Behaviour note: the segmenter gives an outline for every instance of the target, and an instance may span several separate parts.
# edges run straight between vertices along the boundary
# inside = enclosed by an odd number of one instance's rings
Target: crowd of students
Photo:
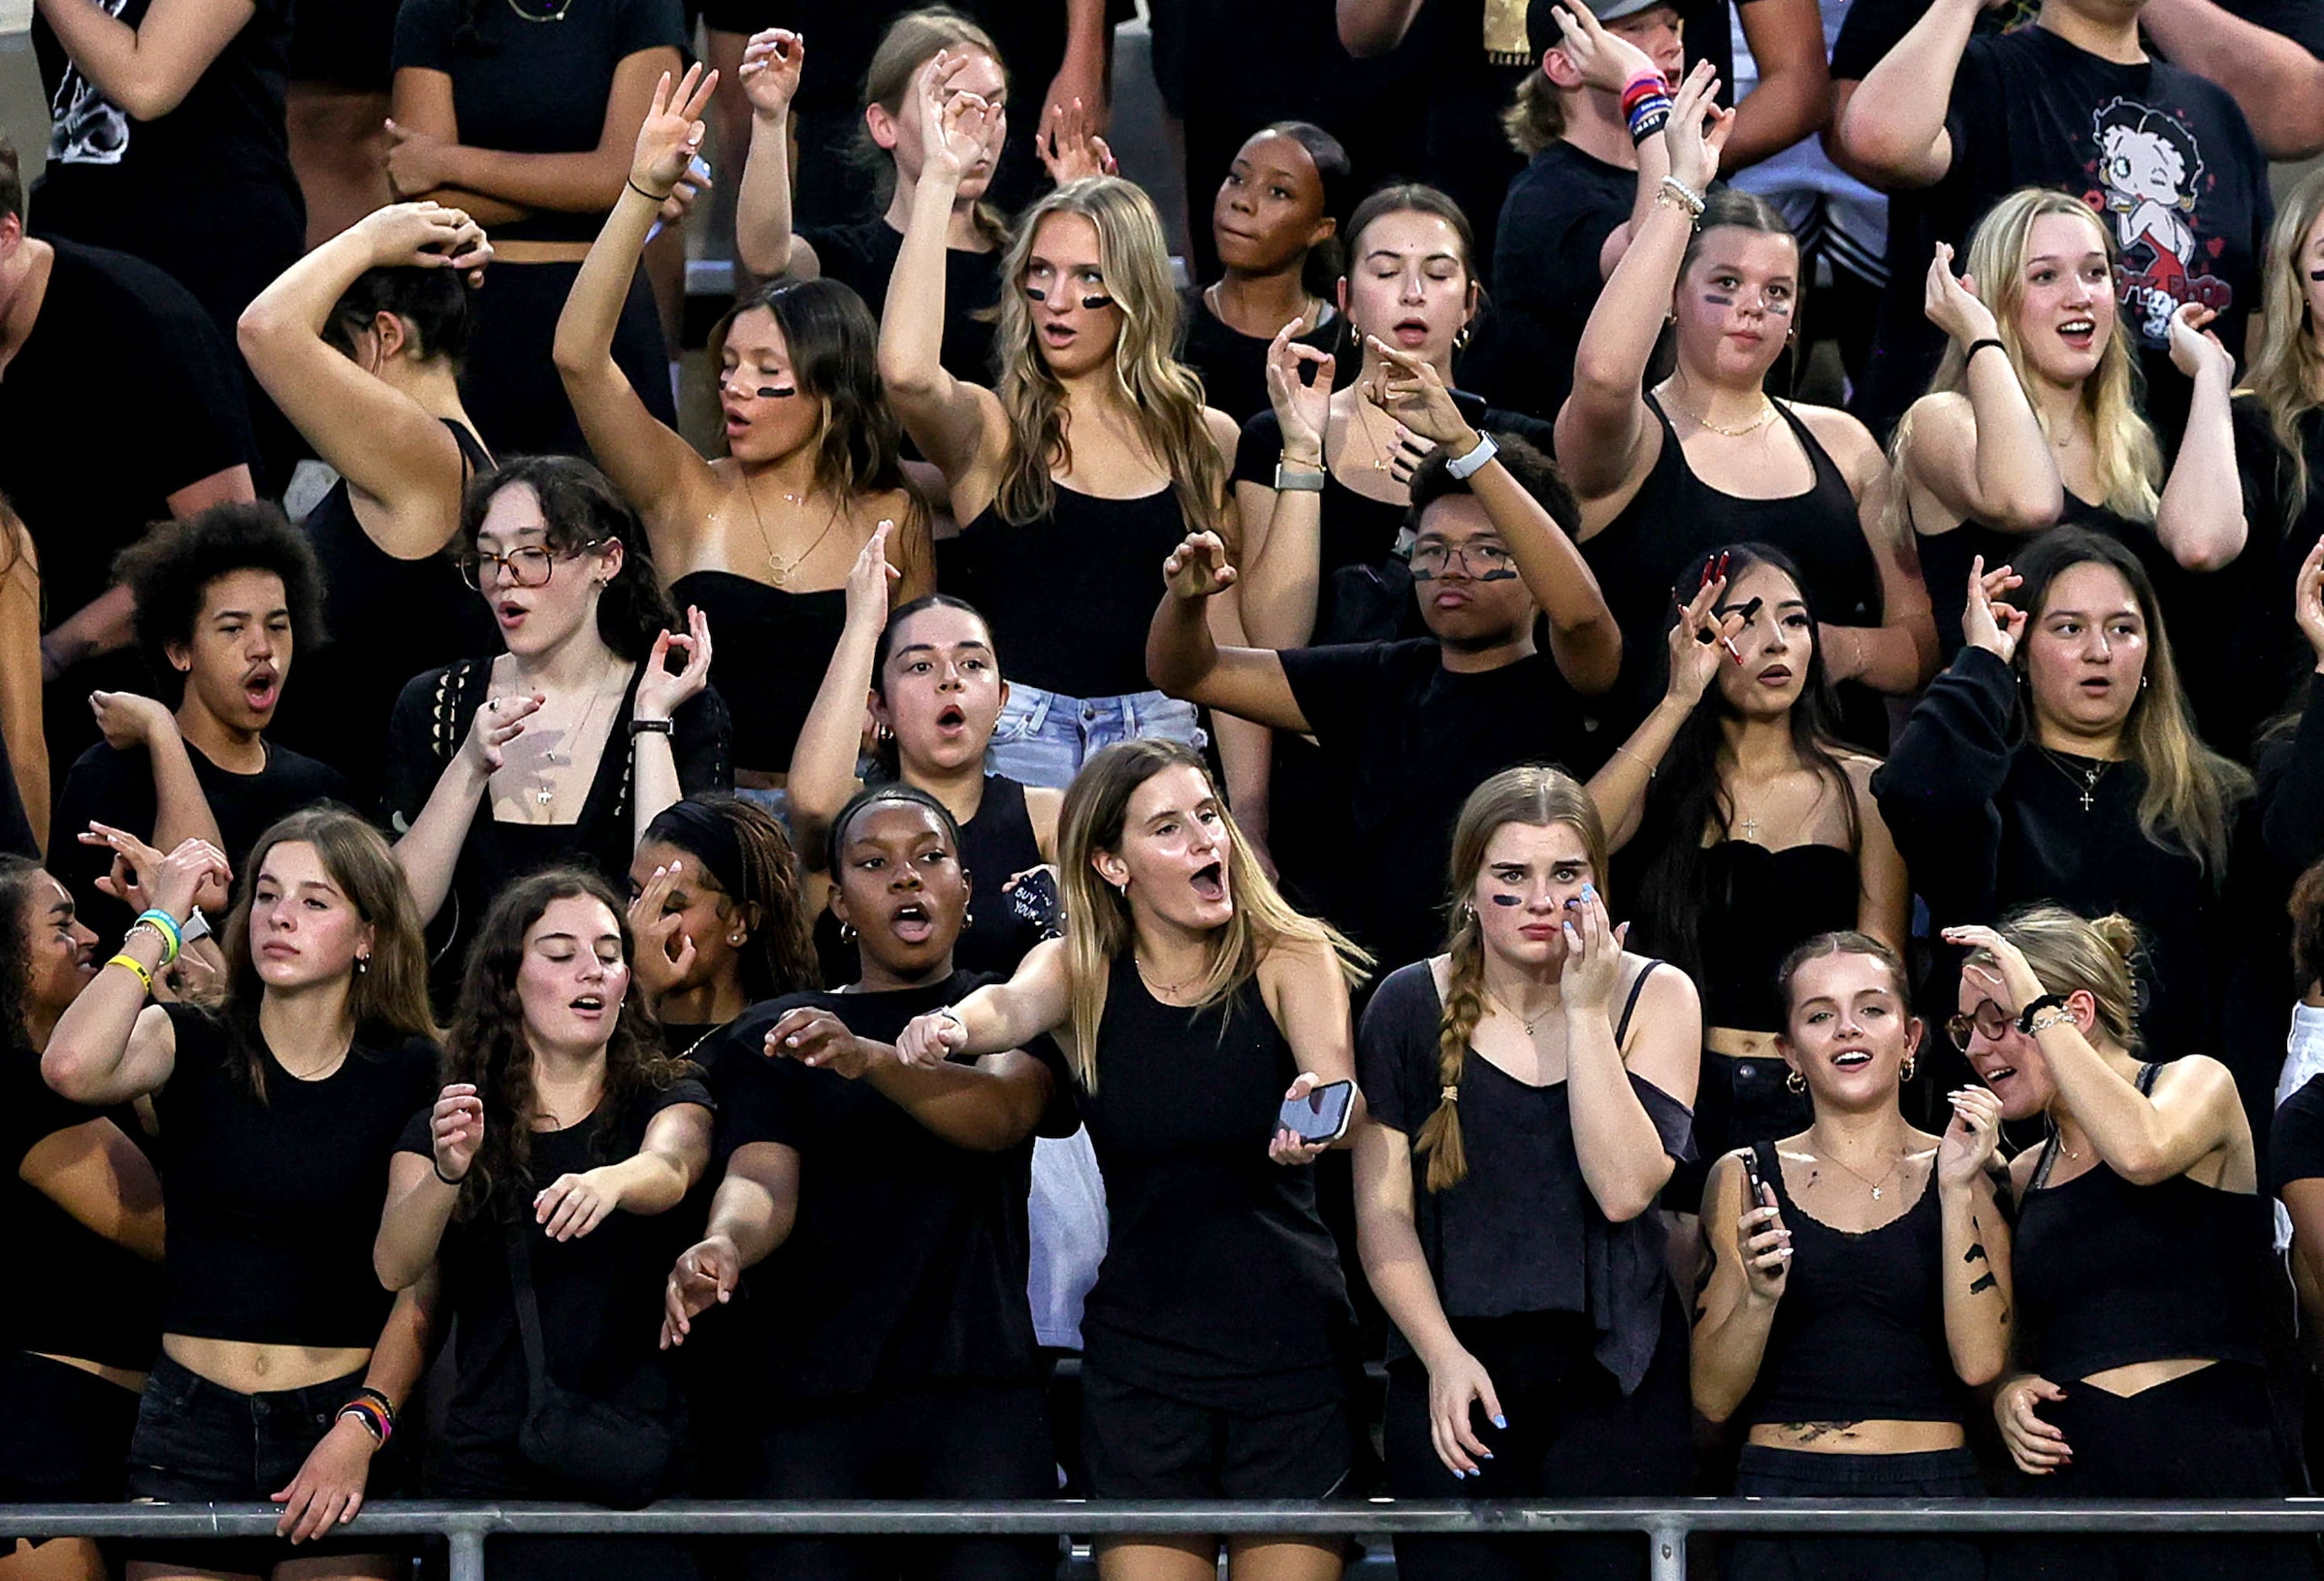
[[[0,1244],[28,1282],[0,1328],[0,1501],[276,1502],[272,1540],[17,1543],[0,1576],[392,1576],[410,1556],[343,1527],[370,1498],[1148,1499],[1884,1497],[2266,1498],[2305,1491],[2309,1333],[2324,1280],[2324,174],[2271,198],[2266,158],[2304,148],[2298,6],[2196,40],[2209,0],[2154,0],[2161,60],[2118,0],[1736,6],[1435,0],[1340,0],[1335,38],[1275,11],[1157,4],[1154,33],[1197,224],[1191,280],[1105,134],[1106,5],[1088,0],[841,17],[723,0],[694,23],[676,0],[37,1],[56,126],[32,192],[0,148]],[[1735,1577],[2317,1577],[2308,1538],[1738,1539],[1722,1558]],[[788,1538],[734,1542],[496,1538],[493,1576],[1044,1576],[1047,1539]],[[665,263],[732,187],[737,299],[709,334],[721,442],[684,435]],[[1317,1538],[1126,1536],[1098,1545],[1107,1581],[1333,1580],[1349,1555]],[[1635,1537],[1399,1538],[1411,1576],[1644,1576]],[[1845,313],[1846,409],[1790,397],[1823,310]]]

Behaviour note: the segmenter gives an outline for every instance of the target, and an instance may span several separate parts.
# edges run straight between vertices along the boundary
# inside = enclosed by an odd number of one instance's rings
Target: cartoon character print
[[[70,164],[116,165],[124,159],[131,138],[129,117],[107,99],[77,66],[69,66],[60,81],[51,104],[51,128],[48,161]],[[115,18],[121,17],[130,0],[88,0]]]
[[[2167,345],[2170,317],[2186,301],[2199,301],[2224,312],[2233,293],[2209,269],[2219,244],[2199,237],[2194,222],[2200,195],[2210,185],[2201,151],[2187,124],[2170,113],[2119,96],[2100,108],[2094,116],[2096,190],[2089,196],[2093,206],[2110,217],[2119,251],[2116,287],[2125,311],[2140,337],[2152,346]]]

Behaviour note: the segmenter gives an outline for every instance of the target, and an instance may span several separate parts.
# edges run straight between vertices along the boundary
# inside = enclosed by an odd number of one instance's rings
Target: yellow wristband
[[[120,966],[131,970],[140,981],[146,995],[150,997],[153,988],[152,978],[150,970],[140,961],[124,952],[115,955],[106,964],[109,966]]]

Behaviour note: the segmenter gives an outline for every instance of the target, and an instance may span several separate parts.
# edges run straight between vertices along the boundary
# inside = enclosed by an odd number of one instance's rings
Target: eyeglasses
[[[556,562],[602,550],[612,539],[586,543],[562,554],[542,546],[523,546],[501,556],[482,550],[462,555],[458,565],[465,583],[479,592],[499,585],[504,568],[516,588],[542,587],[551,579]]]
[[[1948,1036],[1955,1047],[1964,1053],[1969,1052],[1972,1034],[1980,1034],[1989,1043],[2001,1038],[2015,1028],[2016,1019],[2014,1013],[1988,999],[1980,1003],[1976,1011],[1969,1015],[1956,1014],[1945,1023]]]
[[[1415,545],[1408,560],[1415,580],[1429,580],[1443,575],[1457,560],[1464,574],[1478,581],[1507,579],[1517,575],[1514,558],[1505,547],[1488,544],[1449,545],[1437,540]]]

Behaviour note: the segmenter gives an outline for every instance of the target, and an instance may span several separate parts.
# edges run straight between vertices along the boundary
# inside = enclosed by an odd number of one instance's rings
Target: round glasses
[[[522,546],[503,555],[477,550],[459,556],[459,568],[464,580],[471,588],[482,591],[499,585],[504,570],[516,588],[536,588],[546,584],[551,578],[557,562],[603,549],[611,539],[590,542],[561,554],[544,546]]]
[[[1958,1050],[1967,1054],[1973,1035],[1982,1035],[1989,1043],[2001,1038],[2015,1028],[2016,1019],[2014,1014],[1989,999],[1982,1002],[1973,1013],[1966,1015],[1957,1013],[1947,1020],[1945,1026],[1950,1040]]]

